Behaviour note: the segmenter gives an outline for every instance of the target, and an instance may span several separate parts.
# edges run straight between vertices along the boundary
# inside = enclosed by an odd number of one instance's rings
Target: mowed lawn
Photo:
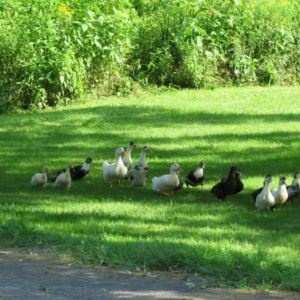
[[[248,88],[228,88],[212,90],[188,90],[138,96],[103,98],[52,110],[0,115],[0,247],[34,247],[49,248],[57,254],[66,254],[83,263],[117,265],[149,271],[156,270],[181,270],[215,277],[217,283],[230,286],[272,289],[279,288],[300,291],[300,202],[289,203],[272,213],[257,211],[250,196],[251,191],[261,186],[265,176],[270,173],[275,177],[272,188],[276,188],[280,176],[286,176],[290,184],[294,172],[300,169],[300,87],[275,87],[269,88],[252,87]],[[111,188],[104,183],[102,176],[102,160],[114,160],[115,149],[120,146],[126,147],[127,143],[133,140],[138,145],[132,156],[136,162],[143,145],[148,144],[152,149],[148,156],[150,171],[147,188],[134,188],[125,182],[119,187]],[[206,162],[206,183],[204,188],[186,189],[170,197],[156,195],[151,189],[151,177],[168,173],[171,163],[178,162],[184,170],[183,175],[197,166],[200,159]],[[88,155],[95,159],[89,175],[80,182],[73,182],[70,191],[57,189],[50,185],[44,188],[31,188],[30,177],[46,165],[53,169],[65,167],[70,161],[75,164],[82,163]],[[227,199],[224,203],[214,198],[210,192],[211,186],[228,173],[228,167],[235,165],[241,169],[245,188],[241,194]]]

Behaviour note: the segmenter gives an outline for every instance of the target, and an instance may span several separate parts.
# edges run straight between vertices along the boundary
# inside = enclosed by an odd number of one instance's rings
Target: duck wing
[[[185,183],[188,185],[194,186],[203,185],[204,183],[204,178],[205,180],[204,176],[200,177],[201,178],[196,178],[194,174],[194,171],[192,171],[188,173],[185,179]]]
[[[263,188],[263,187],[260,188],[252,192],[251,195],[254,201],[256,201],[257,196],[262,192]]]
[[[219,199],[224,200],[226,197],[227,196],[225,192],[225,182],[222,181],[218,183],[212,187],[211,192]]]
[[[288,200],[292,200],[300,194],[300,191],[299,186],[295,186],[289,185],[288,187],[287,185],[288,199]]]
[[[243,182],[239,179],[237,179],[236,182],[236,187],[235,194],[236,194],[242,191],[244,187]]]
[[[70,169],[70,172],[72,180],[78,180],[82,179],[85,175],[87,175],[89,171],[87,169],[87,171],[82,169],[82,166],[75,166]]]
[[[59,170],[50,172],[50,174],[48,174],[48,181],[54,183],[59,175],[65,172],[66,170],[67,169],[63,169]]]

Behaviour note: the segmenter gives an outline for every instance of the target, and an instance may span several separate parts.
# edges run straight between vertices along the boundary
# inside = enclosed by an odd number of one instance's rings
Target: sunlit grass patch
[[[1,115],[0,148],[1,177],[0,186],[0,246],[6,246],[51,248],[60,253],[69,253],[80,262],[113,265],[124,265],[149,270],[170,270],[178,269],[212,275],[219,281],[234,286],[281,288],[300,290],[300,240],[299,203],[289,203],[272,214],[256,211],[249,192],[262,185],[264,175],[271,173],[274,177],[274,189],[280,176],[286,176],[289,183],[295,170],[299,170],[300,136],[300,92],[298,87],[251,88],[170,92],[159,95],[148,94],[137,97],[120,98],[116,97],[90,101],[65,108],[16,114]],[[150,178],[146,188],[135,189],[125,182],[118,188],[110,188],[102,181],[101,164],[103,160],[113,160],[116,147],[125,146],[131,139],[139,145],[132,155],[136,161],[143,144],[149,144],[152,150],[149,154]],[[206,184],[203,188],[187,189],[168,198],[154,194],[151,190],[151,177],[167,173],[171,163],[176,161],[183,167],[186,173],[197,165],[200,160],[206,161]],[[82,163],[87,156],[93,157],[94,161],[89,175],[80,182],[74,182],[70,191],[59,190],[50,185],[42,189],[30,188],[30,177],[45,165],[53,169],[65,167],[69,162]],[[246,190],[222,203],[214,198],[210,191],[211,186],[225,174],[231,165],[238,165],[241,169]]]

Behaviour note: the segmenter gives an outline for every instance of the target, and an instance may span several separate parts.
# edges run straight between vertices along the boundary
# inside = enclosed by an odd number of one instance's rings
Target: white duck
[[[299,173],[297,171],[294,175],[292,183],[292,185],[288,186],[287,187],[288,196],[288,200],[292,200],[297,196],[299,195],[300,191],[298,177],[299,177]]]
[[[127,167],[124,164],[122,160],[122,155],[123,157],[125,150],[121,147],[120,147],[116,149],[115,153],[116,159],[115,163],[111,163],[111,164],[106,161],[103,162],[103,177],[106,182],[110,184],[120,183],[120,180],[126,176],[128,171]]]
[[[72,167],[72,165],[70,163],[69,165],[63,173],[59,174],[55,181],[54,186],[57,187],[62,187],[68,189],[70,189],[72,181],[70,170]]]
[[[131,153],[136,146],[134,142],[131,141],[128,146],[122,158],[122,160],[124,164],[127,168],[129,171],[132,167],[132,163],[133,165],[132,160]]]
[[[170,170],[170,174],[165,175],[158,177],[154,177],[152,180],[152,189],[157,192],[166,195],[170,195],[173,191],[179,184],[180,183],[177,173],[178,175],[181,170],[179,164],[175,163],[171,165]]]
[[[272,193],[275,199],[275,203],[274,207],[278,207],[282,205],[287,201],[288,197],[288,193],[286,185],[286,179],[285,177],[281,177],[279,181],[278,187],[277,189],[272,191]]]
[[[144,145],[140,154],[140,158],[139,159],[138,164],[140,164],[145,167],[148,168],[148,165],[146,161],[146,155],[150,149],[148,145]]]
[[[148,167],[146,167],[141,163],[137,163],[139,164],[135,165],[129,177],[131,181],[132,185],[138,187],[138,186],[143,187],[146,185],[147,177]]]
[[[270,185],[272,181],[272,177],[271,175],[267,175],[265,180],[264,182],[264,186],[262,190],[256,197],[256,201],[255,205],[258,209],[263,210],[271,210],[275,203],[275,199],[270,189]]]
[[[36,174],[32,176],[31,181],[31,185],[34,186],[45,186],[47,184],[48,178],[48,171],[49,171],[47,166],[45,166],[42,173],[36,173]]]

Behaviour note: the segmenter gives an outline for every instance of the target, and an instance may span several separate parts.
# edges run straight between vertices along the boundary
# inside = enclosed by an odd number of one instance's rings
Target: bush
[[[286,84],[299,82],[300,66],[300,3],[296,0],[268,0],[264,1],[228,0],[101,0],[97,1],[89,0],[48,0],[14,0],[8,1],[0,0],[0,110],[25,109],[34,107],[43,108],[61,103],[65,104],[79,97],[89,89],[96,89],[102,94],[120,93],[125,94],[130,93],[135,82],[145,85],[163,85],[177,87],[192,88],[228,84]]]
[[[9,4],[1,3],[1,17],[0,37],[3,41],[0,47],[0,66],[3,71],[0,75],[0,106],[2,110],[17,108],[22,108],[54,106],[61,102],[66,103],[80,96],[84,90],[95,84],[104,84],[104,80],[109,80],[114,76],[122,77],[126,72],[126,56],[130,48],[130,41],[128,37],[130,28],[128,12],[124,7],[110,1],[102,1],[102,5],[92,5],[88,7],[84,1],[74,1],[74,5],[69,5],[54,0],[50,1],[21,2],[17,1]]]
[[[133,3],[140,17],[134,42],[135,48],[130,62],[133,66],[132,76],[143,82],[170,85],[177,85],[183,87],[199,87],[214,84],[230,84],[251,83],[266,84],[295,82],[295,78],[299,78],[299,17],[300,9],[297,1],[264,1],[263,5],[261,1],[215,0],[199,1],[159,0],[135,0]]]

